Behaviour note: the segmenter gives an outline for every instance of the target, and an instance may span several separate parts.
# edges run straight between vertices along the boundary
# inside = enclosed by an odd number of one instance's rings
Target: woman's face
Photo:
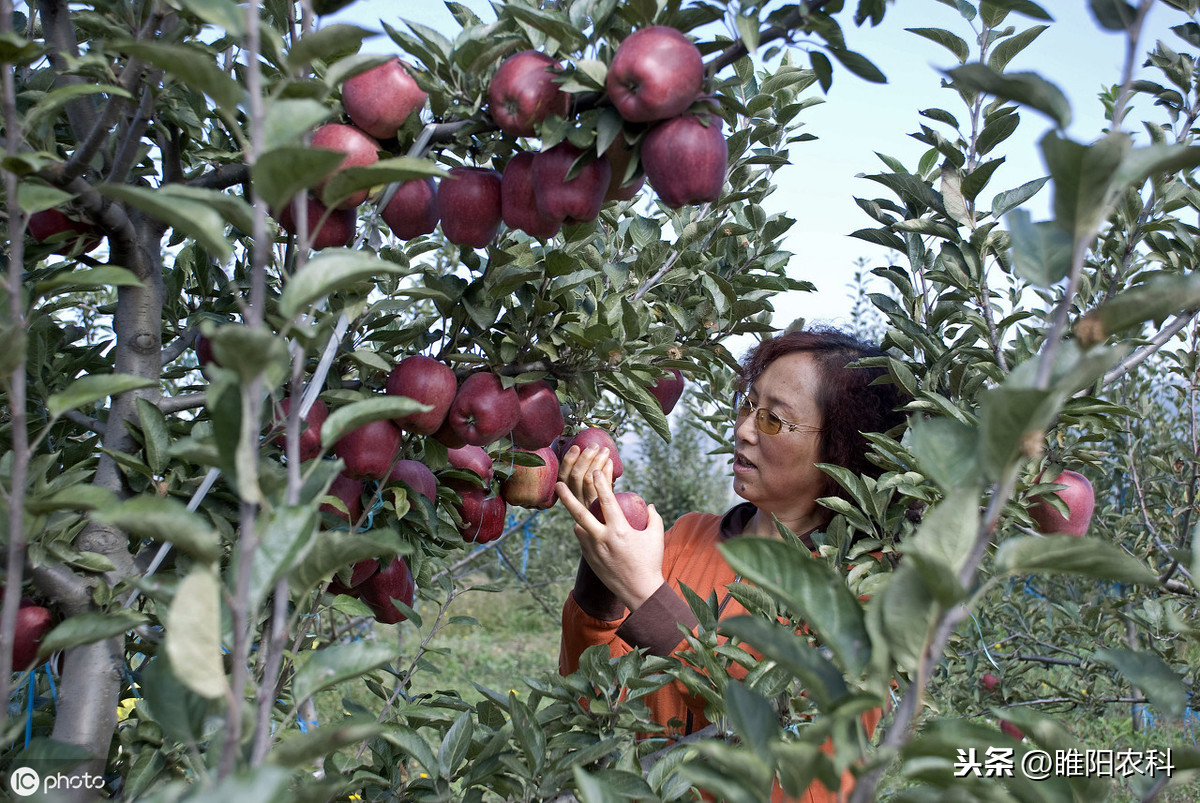
[[[738,419],[735,429],[734,492],[766,513],[773,514],[786,524],[802,521],[814,512],[814,500],[821,495],[826,476],[813,464],[821,461],[819,429],[824,425],[815,399],[821,376],[813,359],[808,352],[790,352],[771,362],[748,390],[748,397],[753,406],[771,411],[786,422],[797,425],[794,432],[785,424],[777,434],[767,435],[758,430],[754,414],[743,415]]]

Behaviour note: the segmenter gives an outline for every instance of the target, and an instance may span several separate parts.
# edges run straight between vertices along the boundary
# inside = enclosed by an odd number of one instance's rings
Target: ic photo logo
[[[36,771],[30,768],[19,768],[9,773],[8,784],[12,792],[19,797],[27,797],[39,791],[41,784],[40,776]]]

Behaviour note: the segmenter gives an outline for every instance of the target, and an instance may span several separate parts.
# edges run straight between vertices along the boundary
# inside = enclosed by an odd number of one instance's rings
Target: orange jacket
[[[642,607],[630,614],[582,560],[575,588],[564,603],[560,666],[563,675],[577,671],[582,652],[589,647],[607,643],[612,657],[618,657],[633,649],[644,648],[652,654],[666,656],[685,646],[679,624],[693,632],[698,622],[681,594],[681,585],[686,585],[703,599],[715,591],[725,619],[749,613],[725,590],[737,577],[717,548],[723,540],[739,535],[756,509],[750,504],[740,504],[723,515],[693,513],[682,516],[666,534],[663,564],[664,585]],[[677,680],[645,698],[654,719],[678,737],[707,726],[702,702],[689,694]],[[771,799],[773,803],[801,800],[805,803],[833,803],[841,797],[815,782],[802,798],[789,798],[777,785]],[[882,716],[878,708],[862,717],[869,735]],[[841,793],[847,793],[853,782],[848,772],[843,780]],[[745,675],[745,669],[735,665],[730,672],[739,678]]]

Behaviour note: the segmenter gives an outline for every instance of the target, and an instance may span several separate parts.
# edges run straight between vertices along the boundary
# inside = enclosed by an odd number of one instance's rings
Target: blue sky
[[[854,230],[873,225],[852,198],[887,196],[885,188],[856,176],[883,168],[875,153],[887,153],[913,168],[926,146],[908,136],[924,122],[917,110],[937,106],[965,119],[955,94],[940,88],[940,69],[954,66],[953,57],[943,48],[903,29],[911,27],[942,27],[972,41],[972,30],[956,10],[934,0],[899,0],[880,27],[855,29],[846,22],[848,46],[868,56],[889,77],[886,85],[869,84],[835,65],[834,85],[825,102],[804,112],[805,131],[818,139],[792,147],[792,165],[775,174],[779,189],[771,199],[775,209],[797,219],[786,245],[796,256],[789,265],[790,275],[817,284],[818,293],[791,294],[777,303],[776,325],[784,326],[796,317],[824,323],[845,323],[851,305],[846,287],[856,258],[865,257],[874,265],[886,262],[884,250],[847,236]],[[1124,37],[1101,30],[1090,17],[1086,0],[1045,0],[1040,4],[1055,16],[1055,23],[1009,65],[1009,70],[1035,70],[1060,87],[1071,101],[1074,119],[1066,134],[1075,140],[1090,141],[1100,135],[1104,122],[1097,93],[1120,80],[1124,54]],[[1048,119],[1032,111],[1023,111],[1021,128],[997,151],[1008,158],[980,198],[988,202],[996,194],[1044,174],[1036,142],[1051,128]],[[398,26],[402,17],[451,33],[458,27],[440,2],[398,4],[389,0],[361,0],[327,21],[346,21],[382,31],[379,20]],[[1184,45],[1168,28],[1186,21],[1183,15],[1160,3],[1151,10],[1142,39],[1141,54],[1158,39],[1179,50]],[[1049,187],[1028,205],[1035,218],[1047,216]],[[459,0],[484,19],[495,19],[489,4],[480,0]],[[385,35],[368,41],[366,49],[390,53],[397,48]],[[1149,101],[1140,100],[1128,119],[1138,132],[1139,112],[1149,110]],[[1008,21],[1020,30],[1038,22],[1012,13]]]

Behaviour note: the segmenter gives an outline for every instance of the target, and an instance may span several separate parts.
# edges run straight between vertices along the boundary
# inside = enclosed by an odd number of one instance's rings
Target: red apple
[[[409,116],[424,105],[428,97],[407,70],[407,65],[397,58],[345,80],[342,89],[342,103],[353,124],[371,136],[381,139],[394,138]]]
[[[622,137],[618,137],[605,151],[605,155],[609,160],[611,168],[610,183],[605,195],[604,201],[628,201],[637,195],[645,182],[645,174],[639,168],[626,182],[626,175],[633,160],[634,150]]]
[[[406,397],[434,408],[426,412],[420,412],[394,419],[394,423],[402,429],[421,435],[432,435],[443,425],[458,389],[457,380],[452,370],[444,363],[423,355],[410,355],[399,362],[388,375],[384,391],[389,395]]]
[[[553,506],[556,500],[555,486],[559,468],[559,460],[551,448],[545,447],[534,451],[516,450],[525,454],[534,454],[543,460],[543,466],[533,467],[514,464],[510,476],[501,484],[501,492],[504,499],[508,504],[527,508],[544,509]]]
[[[369,166],[378,162],[379,145],[375,140],[356,127],[338,123],[327,123],[312,134],[311,147],[343,152],[345,156],[338,169]],[[367,199],[370,190],[363,189],[341,200],[336,208],[345,210],[355,208]],[[319,194],[328,179],[328,177],[313,188]]]
[[[564,432],[565,424],[560,403],[554,390],[546,380],[538,380],[516,387],[520,406],[520,417],[512,432],[513,444],[519,448],[529,450],[535,450],[549,446]]]
[[[372,611],[377,621],[387,624],[395,624],[408,618],[393,603],[396,599],[411,608],[415,598],[415,581],[407,564],[402,557],[397,557],[386,567],[375,573],[360,586],[360,598]]]
[[[592,221],[599,215],[611,178],[611,167],[606,156],[584,161],[574,177],[568,178],[577,160],[584,155],[584,151],[566,140],[534,156],[531,169],[533,182],[536,189],[535,200],[539,212],[544,217],[569,223]]]
[[[685,383],[681,371],[675,368],[669,369],[672,377],[659,377],[649,388],[650,393],[656,398],[663,410],[664,414],[669,414],[678,402],[682,395]]]
[[[535,136],[537,125],[553,114],[564,118],[568,113],[570,98],[555,81],[555,71],[562,69],[560,63],[546,54],[533,50],[525,50],[508,57],[496,71],[488,87],[488,102],[492,118],[503,132],[516,136]]]
[[[627,492],[619,492],[614,495],[621,511],[632,528],[638,530],[645,530],[649,523],[648,505],[637,493]],[[596,498],[589,507],[589,511],[602,523],[607,523],[600,500]]]
[[[1022,741],[1026,738],[1024,732],[1016,725],[1003,719],[1000,724],[1000,730],[1007,735],[1019,741]]]
[[[332,594],[343,594],[357,597],[360,593],[362,584],[373,576],[380,568],[377,560],[371,559],[364,561],[358,561],[351,566],[351,576],[345,584],[335,574],[327,589]]]
[[[501,175],[493,169],[464,166],[451,168],[448,176],[441,181],[438,190],[438,204],[440,209],[442,230],[447,240],[457,245],[483,249],[495,239],[502,221],[501,188]]]
[[[220,363],[216,358],[213,347],[212,341],[200,334],[197,334],[194,347],[197,359],[197,365],[204,374],[208,376],[207,368],[210,365],[221,367]]]
[[[58,209],[48,209],[31,214],[27,222],[27,228],[33,239],[40,243],[65,232],[70,235],[59,241],[52,252],[68,256],[77,250],[81,253],[90,252],[99,246],[102,239],[94,225],[89,222],[70,217]]]
[[[623,467],[617,449],[616,443],[610,433],[603,429],[596,427],[591,427],[580,431],[567,445],[567,450],[572,446],[578,446],[581,451],[592,445],[608,448],[613,465],[613,480],[619,479],[623,472]]]
[[[1029,514],[1034,521],[1039,532],[1046,534],[1060,533],[1078,537],[1084,535],[1089,528],[1095,505],[1095,497],[1092,485],[1083,475],[1073,471],[1064,470],[1051,482],[1066,485],[1066,488],[1054,492],[1066,505],[1069,515],[1065,516],[1046,501],[1039,501],[1029,508]],[[1042,482],[1042,475],[1038,474],[1037,482]]]
[[[452,467],[473,472],[480,477],[484,487],[488,486],[492,481],[494,474],[494,469],[492,459],[482,447],[474,445],[465,445],[461,447],[448,449],[447,455],[449,463]]]
[[[351,523],[356,522],[361,516],[363,512],[362,496],[364,487],[362,482],[342,474],[338,474],[332,482],[327,494],[341,501],[347,509],[349,516],[329,503],[321,503],[320,511],[331,513]]]
[[[45,635],[52,627],[52,616],[49,610],[30,599],[24,597],[20,602],[17,614],[16,627],[12,651],[12,668],[14,672],[22,672],[34,667],[40,643]]]
[[[402,441],[400,430],[388,419],[368,423],[343,435],[334,445],[333,452],[345,462],[345,473],[352,478],[367,480],[381,480],[388,476],[400,452]]]
[[[520,418],[520,404],[517,392],[513,387],[504,387],[499,378],[491,372],[482,371],[468,376],[461,385],[450,408],[448,419],[449,426],[456,435],[467,444],[485,446],[509,434]]]
[[[728,156],[727,144],[721,128],[721,119],[712,113],[701,115],[682,115],[658,124],[648,132],[641,146],[641,160],[648,182],[663,203],[672,208],[715,201],[719,198],[724,185]]]
[[[699,49],[677,29],[664,26],[652,26],[634,32],[620,44],[610,64],[606,79],[607,93],[622,118],[631,122],[649,122],[679,115],[688,108],[700,92],[704,81],[704,66]]]
[[[317,399],[310,408],[308,414],[300,423],[301,427],[299,449],[299,456],[301,461],[311,460],[319,455],[321,451],[321,428],[328,415],[328,408],[324,401]],[[292,401],[292,397],[287,397],[279,402],[275,418],[276,425],[282,427],[286,425],[286,419],[289,414]],[[281,445],[285,445],[286,433],[280,433],[275,440]]]
[[[461,448],[467,445],[450,426],[448,419],[432,436],[437,441],[441,443],[449,449],[454,449]]]
[[[979,681],[981,687],[990,692],[994,690],[1001,685],[1001,680],[993,674],[989,672],[984,674]]]
[[[464,541],[482,544],[496,539],[503,533],[507,509],[506,501],[500,496],[488,496],[482,488],[467,488],[460,491],[461,504],[458,509],[462,520],[460,531]]]
[[[440,218],[440,213],[437,195],[437,185],[432,178],[402,182],[380,215],[396,237],[405,241],[435,231]]]
[[[532,172],[535,154],[528,152],[520,152],[513,156],[506,165],[502,175],[501,190],[502,221],[511,229],[523,231],[531,237],[544,240],[556,235],[561,230],[561,220],[545,216],[539,210],[537,202],[537,191]]]
[[[300,201],[306,213],[310,248],[316,250],[347,245],[356,232],[357,217],[354,209],[341,209],[329,210],[318,200],[305,196]],[[294,213],[294,202],[290,202],[277,212],[276,218],[281,228],[291,234],[298,235],[298,228]]]
[[[399,460],[394,465],[388,479],[389,483],[403,482],[415,492],[424,496],[432,502],[437,502],[437,480],[434,474],[425,464],[415,460]]]

